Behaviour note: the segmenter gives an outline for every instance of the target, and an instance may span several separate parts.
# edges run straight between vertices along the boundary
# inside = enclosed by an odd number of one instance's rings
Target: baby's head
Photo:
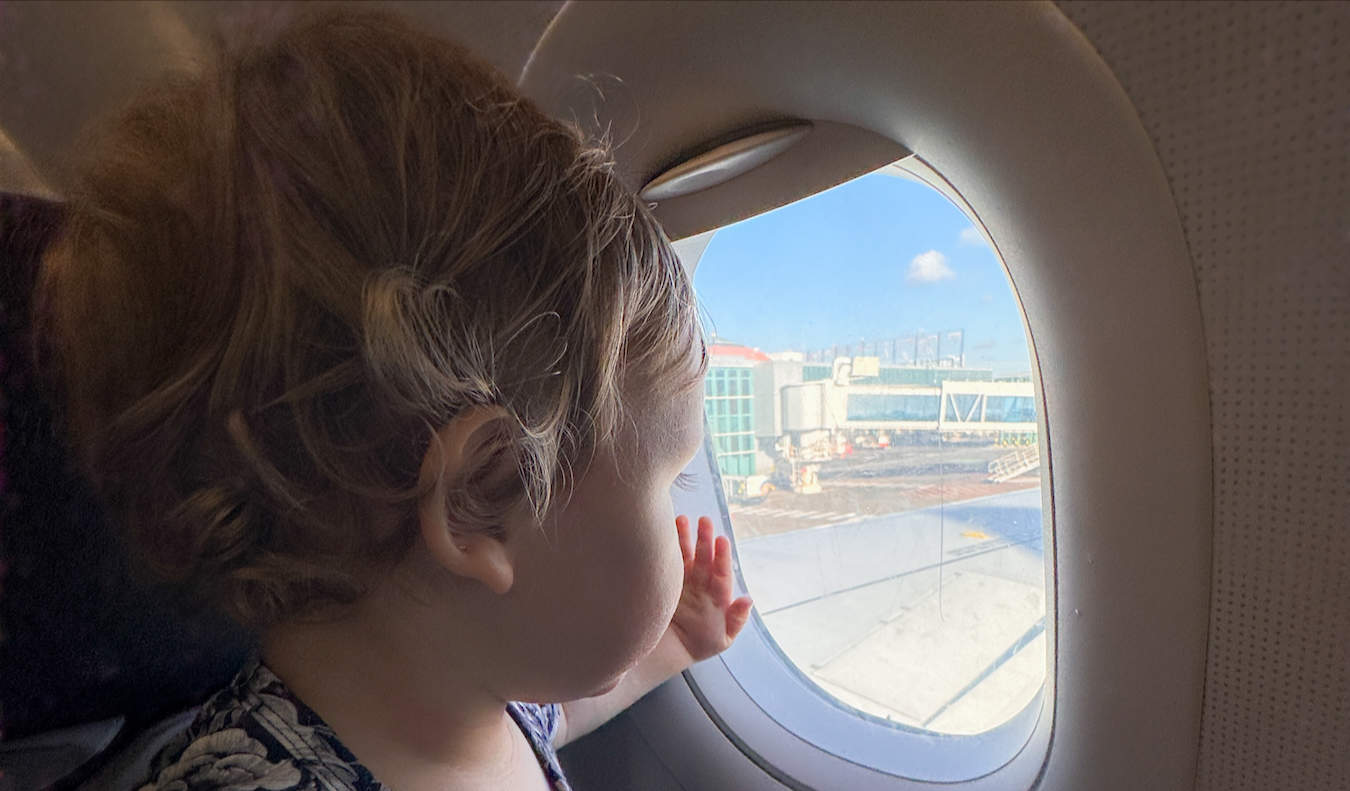
[[[443,606],[504,636],[482,659],[503,662],[541,640],[600,644],[561,684],[584,688],[654,643],[673,610],[681,573],[668,488],[700,443],[703,346],[690,283],[653,217],[616,177],[606,153],[521,98],[509,83],[458,48],[379,13],[329,12],[300,19],[266,42],[230,46],[214,63],[148,92],[89,137],[63,235],[44,261],[42,301],[68,404],[70,429],[91,478],[144,564],[259,632],[316,618],[339,617],[395,576]],[[516,696],[557,696],[570,690],[532,688],[523,669]]]

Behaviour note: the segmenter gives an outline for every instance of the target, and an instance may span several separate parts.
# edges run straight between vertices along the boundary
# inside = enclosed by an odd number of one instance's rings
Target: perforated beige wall
[[[1100,52],[1136,105],[1169,177],[1195,266],[1207,340],[1213,421],[1215,507],[1212,609],[1197,788],[1205,791],[1350,790],[1350,57],[1350,3],[1323,4],[1063,2],[1061,7]]]

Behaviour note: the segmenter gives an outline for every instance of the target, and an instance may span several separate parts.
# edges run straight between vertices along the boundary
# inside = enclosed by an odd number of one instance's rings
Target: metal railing
[[[1006,481],[1019,476],[1039,467],[1040,463],[1039,447],[1035,445],[1023,447],[990,462],[988,469],[988,481],[997,483]]]

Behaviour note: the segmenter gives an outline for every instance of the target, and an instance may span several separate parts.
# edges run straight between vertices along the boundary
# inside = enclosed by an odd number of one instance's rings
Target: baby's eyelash
[[[679,488],[686,491],[692,491],[696,489],[697,485],[697,475],[689,473],[680,473],[676,479],[674,485]]]

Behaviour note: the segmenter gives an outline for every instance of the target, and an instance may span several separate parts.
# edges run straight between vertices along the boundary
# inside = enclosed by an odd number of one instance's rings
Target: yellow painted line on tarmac
[[[992,537],[982,531],[974,530],[969,530],[961,532],[961,536],[964,537],[979,540],[986,540]]]

